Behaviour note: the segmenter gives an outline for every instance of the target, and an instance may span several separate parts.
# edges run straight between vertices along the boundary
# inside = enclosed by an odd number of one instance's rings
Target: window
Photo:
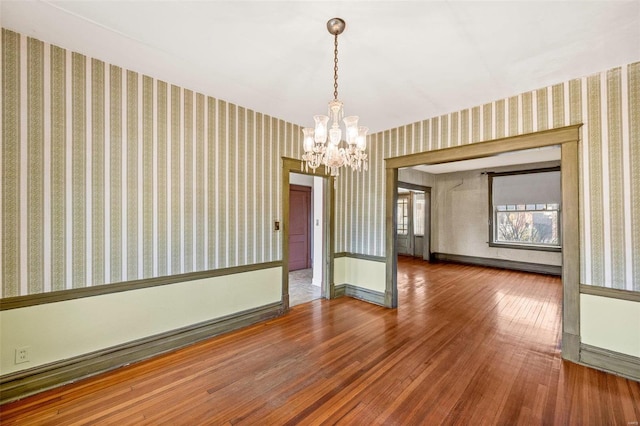
[[[408,213],[408,195],[398,196],[397,207],[398,211],[397,218],[397,235],[408,235],[408,224],[409,220]]]
[[[560,209],[561,205],[560,174],[559,168],[506,173],[489,173],[490,213],[489,229],[491,246],[507,246],[511,248],[520,248],[555,251],[560,250],[561,234],[561,220]]]
[[[414,235],[419,236],[424,236],[425,212],[425,196],[424,192],[414,192]]]

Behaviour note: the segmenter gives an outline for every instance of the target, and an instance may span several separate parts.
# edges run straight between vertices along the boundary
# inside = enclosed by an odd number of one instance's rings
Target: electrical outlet
[[[15,351],[15,364],[26,363],[24,362],[29,362],[29,347],[24,347],[20,348],[16,348]]]

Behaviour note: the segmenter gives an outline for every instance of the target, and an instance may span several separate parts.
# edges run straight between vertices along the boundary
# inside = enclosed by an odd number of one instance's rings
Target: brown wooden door
[[[311,268],[311,244],[310,234],[311,220],[311,188],[297,185],[290,185],[290,202],[289,225],[289,271]]]

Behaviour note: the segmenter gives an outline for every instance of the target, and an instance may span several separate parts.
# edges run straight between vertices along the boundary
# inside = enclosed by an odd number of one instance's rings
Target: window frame
[[[409,212],[410,207],[411,203],[410,201],[411,193],[406,194],[398,195],[398,199],[395,207],[399,209],[401,200],[403,201],[403,211],[402,220],[400,220],[400,212],[398,212],[398,218],[396,226],[396,231],[398,236],[405,236],[409,237],[411,224]],[[404,225],[402,229],[405,232],[401,232],[401,225]],[[404,220],[406,217],[406,221]]]
[[[496,223],[497,215],[497,210],[493,204],[493,178],[512,175],[529,174],[560,171],[561,169],[559,165],[554,167],[541,168],[504,172],[487,172],[488,180],[488,243],[489,247],[505,248],[525,250],[531,250],[553,252],[562,252],[562,223],[561,219],[562,215],[562,203],[559,204],[558,213],[558,235],[559,245],[551,245],[524,243],[519,243],[511,242],[505,243],[496,241],[496,237],[494,224]]]

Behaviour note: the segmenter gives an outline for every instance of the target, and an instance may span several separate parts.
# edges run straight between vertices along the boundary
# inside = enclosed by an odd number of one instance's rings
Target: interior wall
[[[66,359],[140,339],[280,301],[281,293],[282,267],[277,267],[242,273],[189,281],[168,285],[150,287],[129,291],[0,311],[0,333],[2,337],[0,348],[0,374],[6,374]],[[29,347],[30,360],[26,363],[14,364],[15,348]]]
[[[94,59],[3,29],[1,33],[2,107],[2,144],[0,196],[0,298],[7,298],[237,266],[281,261],[281,233],[273,230],[273,221],[281,219],[281,156],[300,157],[300,127],[257,112]],[[19,371],[192,324],[267,305],[281,300],[281,267],[275,271],[240,274],[0,311],[2,338],[0,374]],[[30,346],[30,362],[14,364],[14,348]]]
[[[400,169],[398,172],[398,182],[404,182],[427,187],[434,187],[436,183],[436,175],[425,172],[418,170],[412,169],[406,168],[408,169]]]
[[[372,290],[384,294],[385,292],[385,262],[349,257],[339,257],[334,260],[334,285],[349,284],[363,289]]]
[[[628,300],[623,300],[586,294],[580,294],[580,302],[581,320],[580,325],[581,341],[583,343],[640,358],[640,302]]]
[[[633,166],[640,161],[640,127],[640,61],[594,74],[450,113],[374,134],[369,137],[369,171],[365,173],[343,173],[338,181],[337,194],[337,253],[342,251],[384,257],[384,159],[409,154],[479,142],[583,123],[579,147],[580,187],[580,217],[581,283],[639,292],[640,288],[640,209],[634,207],[640,199],[640,168]]]
[[[488,178],[485,172],[490,171],[499,172],[556,166],[560,164],[553,162],[525,166],[501,167],[488,169],[439,174],[435,176],[435,185],[432,191],[432,210],[433,214],[432,227],[432,252],[461,255],[561,266],[562,262],[562,254],[558,252],[490,247],[488,243],[488,208]]]
[[[2,34],[2,170],[1,197],[0,294],[3,298],[199,271],[281,260],[281,233],[273,230],[273,222],[281,219],[281,156],[301,156],[301,127],[236,105],[94,59],[3,29]]]

